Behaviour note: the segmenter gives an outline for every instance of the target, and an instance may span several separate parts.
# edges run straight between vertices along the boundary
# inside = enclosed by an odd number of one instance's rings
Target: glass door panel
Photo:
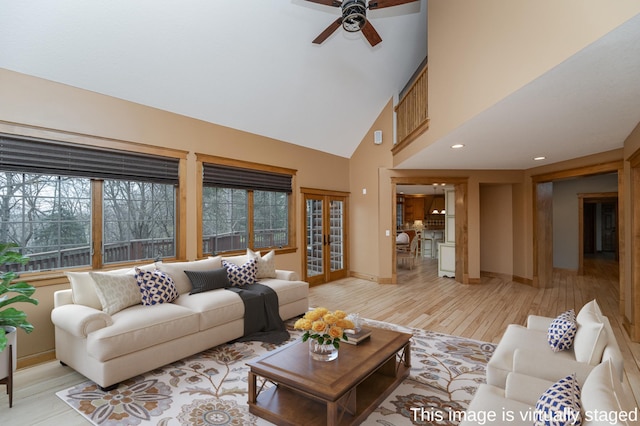
[[[306,198],[306,225],[307,269],[307,277],[311,278],[320,275],[324,275],[324,244],[323,221],[324,212],[322,199]]]
[[[325,195],[322,190],[317,192],[304,194],[305,212],[305,232],[306,262],[304,279],[312,285],[319,284],[347,276],[347,262],[346,258],[347,246],[346,242],[347,206],[347,196]]]

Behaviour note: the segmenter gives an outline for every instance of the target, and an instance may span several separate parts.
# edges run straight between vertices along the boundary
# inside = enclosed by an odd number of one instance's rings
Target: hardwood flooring
[[[498,277],[482,277],[481,284],[462,285],[450,278],[438,278],[436,260],[425,258],[413,269],[398,269],[399,285],[381,284],[354,278],[348,278],[310,288],[310,305],[361,313],[362,317],[498,343],[508,323],[524,324],[528,314],[552,316],[571,308],[577,310],[588,301],[596,298],[604,313],[610,320],[625,359],[626,378],[634,391],[636,401],[640,400],[640,343],[631,342],[624,331],[618,305],[619,298],[617,265],[614,261],[603,259],[585,259],[585,276],[578,276],[572,272],[560,271],[553,273],[553,288],[537,289]],[[55,396],[55,392],[86,380],[82,376],[54,361],[19,370],[15,376],[13,408],[8,409],[8,398],[0,386],[0,425],[48,425],[52,424],[87,425],[87,421]]]

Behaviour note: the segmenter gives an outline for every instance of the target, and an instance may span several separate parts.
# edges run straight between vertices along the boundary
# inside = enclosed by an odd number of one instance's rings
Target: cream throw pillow
[[[141,293],[134,275],[127,274],[125,275],[118,275],[106,273],[90,272],[90,276],[95,281],[96,292],[101,303],[103,311],[110,315],[114,314],[128,307],[141,303]]]
[[[577,320],[578,327],[574,339],[574,350],[576,361],[586,363],[592,365],[596,365],[601,362],[604,349],[608,341],[608,338],[603,318],[594,311],[585,312],[581,312],[580,316]]]
[[[265,278],[276,278],[275,256],[275,252],[276,251],[272,250],[262,257],[260,252],[254,252],[250,249],[247,249],[247,256],[256,260],[257,270],[256,279]]]

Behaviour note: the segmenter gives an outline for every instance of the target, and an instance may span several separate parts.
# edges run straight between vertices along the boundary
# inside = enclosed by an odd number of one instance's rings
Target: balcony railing
[[[412,83],[406,91],[395,108],[396,114],[396,131],[397,141],[392,150],[394,154],[401,150],[423,133],[429,128],[428,107],[428,67],[425,61],[424,68],[417,75]]]

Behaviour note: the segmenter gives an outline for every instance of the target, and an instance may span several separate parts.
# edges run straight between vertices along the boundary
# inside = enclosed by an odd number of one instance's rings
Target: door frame
[[[407,177],[393,176],[391,178],[392,222],[392,229],[396,229],[397,212],[396,207],[397,185],[430,185],[443,183],[452,184],[455,190],[455,210],[456,214],[455,219],[455,256],[456,260],[455,275],[455,281],[465,284],[470,284],[469,271],[468,236],[468,177],[419,176]],[[392,283],[397,285],[397,267],[395,238],[392,238]]]
[[[302,273],[302,280],[309,282],[310,286],[318,285],[348,276],[349,266],[349,234],[348,230],[349,218],[349,192],[336,191],[313,188],[300,187],[301,198],[301,221],[303,232],[303,247],[301,259],[302,265],[301,269]],[[323,252],[324,264],[324,273],[322,279],[314,280],[309,280],[307,273],[307,252],[306,207],[306,195],[321,197],[329,201],[333,198],[340,198],[344,203],[343,230],[344,269],[332,273],[328,265],[329,257]]]
[[[624,165],[622,159],[610,162],[535,175],[531,176],[532,207],[533,277],[533,286],[537,288],[549,288],[552,284],[553,260],[553,239],[552,230],[553,216],[552,201],[553,191],[552,187],[553,181],[571,178],[592,176],[602,174],[617,173],[618,179],[618,194],[624,194]],[[624,247],[625,231],[623,197],[618,197],[618,220],[619,274],[620,300],[624,300],[624,266],[625,254]]]
[[[618,259],[620,239],[619,233],[620,225],[619,227],[620,215],[618,204],[618,192],[607,192],[605,193],[584,193],[578,194],[578,199],[579,205],[578,209],[579,237],[579,256],[578,275],[584,275],[584,251],[583,247],[584,239],[584,205],[588,203],[591,204],[610,202],[615,202],[616,208],[616,234],[617,238],[616,259]]]

